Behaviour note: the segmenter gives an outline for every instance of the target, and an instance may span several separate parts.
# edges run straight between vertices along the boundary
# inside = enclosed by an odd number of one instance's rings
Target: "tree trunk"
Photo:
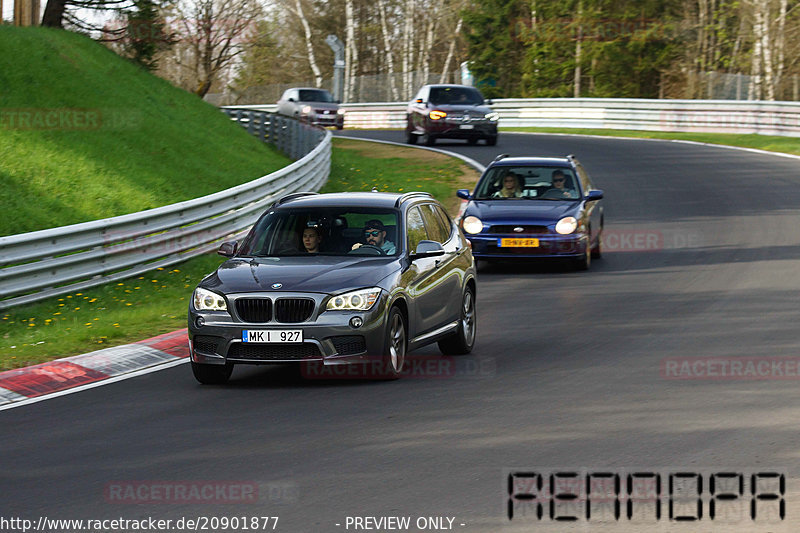
[[[762,98],[762,75],[761,77],[762,67],[761,62],[763,53],[762,48],[764,33],[763,15],[757,1],[754,5],[754,18],[753,31],[754,41],[753,54],[751,68],[751,82],[748,97],[749,100],[757,100]]]
[[[450,45],[442,71],[440,78],[439,83],[446,83],[448,73],[450,68],[450,64],[454,55],[455,51],[456,42],[461,31],[462,26],[463,22],[463,18],[460,17],[457,22],[456,26]]]
[[[384,45],[384,51],[387,63],[387,70],[388,84],[390,88],[392,101],[400,101],[400,97],[395,82],[394,62],[386,19],[385,4],[385,0],[378,0],[378,4],[380,15],[381,28],[382,30]]]
[[[579,98],[581,93],[581,81],[582,41],[583,37],[582,28],[582,24],[583,4],[582,0],[579,0],[577,17],[578,21],[577,33],[575,49],[574,87],[573,94],[574,98]]]
[[[313,38],[308,20],[303,11],[300,0],[296,0],[295,7],[296,9],[295,14],[299,17],[304,30],[305,40],[309,64],[315,78],[315,86],[319,88],[322,84],[322,75],[317,63],[312,43]]]
[[[66,0],[48,0],[45,9],[41,24],[42,26],[59,28],[63,28],[63,18],[66,7]]]
[[[356,24],[353,5],[353,0],[346,0],[345,4],[346,22],[346,47],[345,52],[346,56],[345,75],[345,90],[344,101],[353,101],[355,88],[355,79],[358,69],[358,44],[356,41]]]
[[[413,95],[413,77],[411,72],[414,56],[414,51],[413,47],[415,35],[415,27],[414,23],[415,12],[415,0],[405,0],[404,18],[405,22],[403,36],[403,83],[404,99],[410,99]]]

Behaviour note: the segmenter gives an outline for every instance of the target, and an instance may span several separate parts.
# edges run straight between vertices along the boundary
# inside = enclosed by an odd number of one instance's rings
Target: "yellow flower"
[[[93,303],[97,301],[97,298],[91,298],[93,299],[89,300],[89,303]]]
[[[127,306],[131,306],[133,304],[129,303],[124,304]]]
[[[122,286],[125,284],[123,283],[118,283],[117,286]]]
[[[57,312],[53,314],[55,315],[53,316],[61,315],[61,312]]]
[[[90,323],[86,323],[83,325],[87,326],[91,326],[92,325],[91,322]]]
[[[76,293],[76,296],[80,296],[83,294],[81,293]]]

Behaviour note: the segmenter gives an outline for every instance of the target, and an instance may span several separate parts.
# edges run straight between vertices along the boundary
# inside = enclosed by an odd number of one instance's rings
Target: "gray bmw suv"
[[[332,365],[368,365],[372,376],[392,379],[401,376],[407,352],[436,341],[444,354],[465,354],[471,352],[476,336],[476,272],[468,241],[440,204],[427,193],[392,194],[375,192],[326,194],[298,193],[283,198],[264,213],[241,243],[224,242],[218,252],[229,258],[215,272],[203,279],[195,290],[189,306],[188,321],[192,370],[198,382],[217,385],[228,380],[235,364],[301,363],[325,367]]]

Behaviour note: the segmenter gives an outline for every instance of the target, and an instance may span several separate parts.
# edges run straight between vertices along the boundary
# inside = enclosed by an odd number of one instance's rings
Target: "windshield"
[[[483,99],[480,94],[476,89],[467,87],[434,87],[430,89],[430,102],[435,105],[479,105],[483,104]]]
[[[299,90],[299,101],[306,102],[318,102],[333,103],[333,99],[331,95],[328,91],[324,90],[317,90],[310,89],[306,90]]]
[[[397,255],[397,213],[388,209],[342,207],[338,208],[298,209],[274,209],[259,220],[243,242],[239,256],[252,257],[275,257],[317,255],[337,256],[354,255]]]
[[[475,199],[499,199],[570,200],[579,198],[578,182],[571,168],[523,166],[518,167],[506,166],[499,166],[489,170],[479,183],[474,195]]]

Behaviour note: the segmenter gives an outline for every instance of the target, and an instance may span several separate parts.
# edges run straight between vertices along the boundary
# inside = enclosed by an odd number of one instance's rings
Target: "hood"
[[[521,199],[517,200],[488,200],[472,201],[467,208],[464,216],[475,216],[490,224],[506,224],[524,223],[542,225],[554,224],[560,219],[566,216],[576,216],[580,209],[581,202],[577,200],[564,201],[554,200],[534,200]]]
[[[360,257],[300,256],[296,257],[266,258],[236,258],[226,261],[215,272],[201,283],[202,287],[225,293],[251,292],[255,291],[282,292],[291,291],[321,293],[336,293],[358,288],[376,286],[393,271],[398,269],[398,258]],[[273,283],[282,283],[281,289],[271,289]]]
[[[439,105],[435,105],[431,108],[438,110],[444,111],[450,114],[457,114],[469,113],[483,117],[484,115],[492,112],[491,108],[485,105],[464,105],[443,104]]]

